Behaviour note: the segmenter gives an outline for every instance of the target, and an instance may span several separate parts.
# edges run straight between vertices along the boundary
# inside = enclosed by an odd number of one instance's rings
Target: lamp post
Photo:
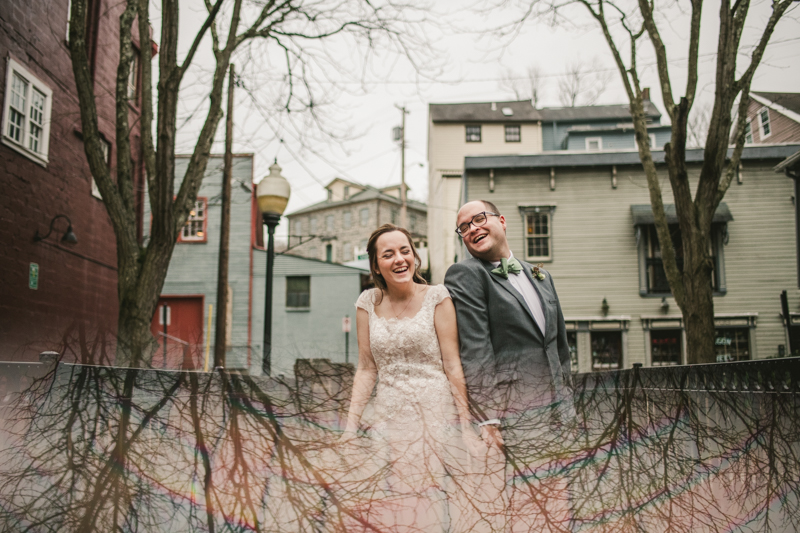
[[[285,209],[289,199],[291,190],[288,182],[281,174],[281,167],[277,164],[277,160],[269,167],[270,173],[262,179],[257,188],[257,200],[259,209],[262,215],[263,224],[267,226],[268,234],[265,288],[264,334],[263,345],[262,370],[264,375],[271,375],[271,327],[272,293],[274,253],[274,235],[275,227],[279,224],[280,218]]]

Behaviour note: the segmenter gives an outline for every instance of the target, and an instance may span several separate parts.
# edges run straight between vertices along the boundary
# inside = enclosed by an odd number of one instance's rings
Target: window
[[[396,225],[397,223],[398,225],[398,213],[397,209],[393,208],[391,210],[391,223]]]
[[[590,333],[592,353],[592,371],[615,370],[622,368],[622,331],[593,331]]]
[[[286,309],[306,309],[310,308],[310,276],[286,276]]]
[[[753,136],[751,123],[752,122],[748,121],[745,126],[745,144],[753,144]]]
[[[481,125],[466,125],[466,142],[481,142]]]
[[[315,217],[311,217],[310,220],[310,234],[312,235],[316,235],[318,230],[317,223],[317,218]]]
[[[750,329],[746,327],[744,328],[719,328],[715,330],[715,346],[716,358],[718,362],[738,361],[750,359],[749,341],[750,335]]]
[[[353,259],[353,248],[352,243],[348,242],[347,242],[343,244],[343,261],[352,261]]]
[[[577,337],[577,331],[567,331],[567,342],[569,350],[571,363],[571,373],[575,374],[578,373]]]
[[[769,114],[769,108],[763,108],[758,114],[759,121],[760,135],[762,140],[770,136],[771,134],[771,130]]]
[[[414,214],[410,214],[409,217],[409,230],[413,233],[416,229],[416,215]]]
[[[101,147],[106,165],[107,167],[110,166],[111,144],[102,137],[100,139],[101,143]],[[102,196],[93,176],[91,179],[91,194],[98,199],[102,199]]]
[[[349,198],[350,192],[350,187],[348,186],[344,186],[344,198],[345,200]]]
[[[329,263],[333,261],[333,245],[331,244],[326,244],[325,247],[325,261]]]
[[[127,99],[136,102],[137,92],[137,84],[139,68],[139,52],[134,48],[128,79],[127,88]]]
[[[647,234],[647,256],[646,260],[647,274],[647,293],[658,293],[668,294],[672,291],[669,286],[663,264],[661,247],[654,224],[646,226]],[[683,268],[683,257],[682,238],[677,224],[670,224],[669,227],[678,268],[681,272]],[[717,281],[718,263],[715,252],[718,248],[716,244],[716,232],[712,229],[712,241],[709,251],[714,267],[712,274],[712,286],[715,291],[719,291],[720,287]]]
[[[551,217],[554,206],[529,206],[531,207],[520,207],[523,215],[526,249],[526,260],[552,260],[551,232],[552,230]]]
[[[505,142],[520,142],[521,140],[520,125],[505,125]]]
[[[344,229],[348,229],[351,228],[352,224],[352,215],[350,211],[346,211],[343,215],[343,225]]]
[[[334,231],[334,216],[332,215],[327,215],[326,218],[326,230],[331,233],[335,232]]]
[[[364,208],[360,210],[360,225],[363,227],[368,226],[369,222],[369,212],[368,208]]]
[[[206,230],[207,224],[207,198],[199,198],[196,201],[193,209],[190,211],[188,219],[179,236],[179,242],[207,242]]]
[[[3,127],[2,142],[38,163],[45,165],[48,161],[50,118],[53,91],[12,58],[8,58],[7,65],[6,90],[3,114]]]
[[[585,149],[588,151],[602,151],[602,137],[587,137],[585,140]]]
[[[652,366],[665,366],[680,365],[682,360],[681,355],[682,347],[682,332],[680,329],[660,330],[656,329],[650,331],[651,353],[651,362]]]
[[[327,192],[327,199],[328,201],[332,201],[333,197],[333,191],[330,189],[328,189]]]

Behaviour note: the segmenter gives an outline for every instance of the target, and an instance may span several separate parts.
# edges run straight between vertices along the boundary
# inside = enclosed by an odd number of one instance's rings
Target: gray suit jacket
[[[478,419],[501,418],[509,415],[509,410],[534,408],[571,397],[570,357],[564,320],[557,294],[551,276],[544,269],[545,280],[533,279],[529,263],[521,262],[525,274],[533,285],[541,301],[545,319],[545,331],[541,331],[522,296],[508,280],[490,272],[494,267],[489,263],[473,257],[451,266],[445,276],[445,284],[451,295],[457,314],[461,358],[473,407],[473,412]]]

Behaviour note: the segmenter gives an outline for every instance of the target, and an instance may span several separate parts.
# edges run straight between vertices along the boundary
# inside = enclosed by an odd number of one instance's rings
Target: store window
[[[617,370],[622,368],[622,331],[591,331],[592,369],[594,371]]]
[[[578,369],[577,336],[577,331],[567,331],[567,342],[569,350],[570,356],[571,368],[571,372],[574,374],[578,373]]]
[[[715,331],[715,346],[716,358],[718,362],[726,362],[748,360],[750,359],[750,328],[746,327],[742,328],[717,328]]]
[[[651,366],[665,366],[680,365],[682,360],[681,356],[682,346],[682,331],[679,329],[671,329],[667,330],[650,330],[651,354]]]

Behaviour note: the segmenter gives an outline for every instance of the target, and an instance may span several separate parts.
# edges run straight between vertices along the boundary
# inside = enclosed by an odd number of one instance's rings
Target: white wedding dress
[[[441,352],[434,325],[435,307],[450,295],[444,285],[428,286],[421,308],[415,316],[401,319],[387,319],[379,316],[373,311],[381,292],[375,289],[363,292],[355,305],[369,313],[369,334],[371,351],[377,367],[378,381],[371,420],[364,420],[370,427],[375,460],[382,484],[381,502],[375,501],[374,525],[394,531],[451,531],[455,515],[453,500],[457,477],[467,459],[450,383],[444,371]]]

